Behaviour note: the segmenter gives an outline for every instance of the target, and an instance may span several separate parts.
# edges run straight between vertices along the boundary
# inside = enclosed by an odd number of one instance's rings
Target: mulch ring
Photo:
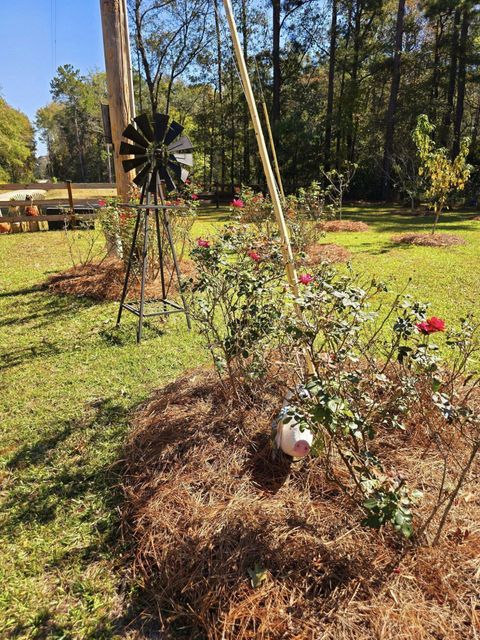
[[[322,231],[331,232],[365,232],[370,230],[369,225],[365,223],[360,221],[342,220],[331,220],[325,222],[319,223],[319,227]]]
[[[45,284],[48,290],[56,294],[86,297],[99,301],[116,301],[120,299],[123,287],[125,272],[122,260],[108,258],[99,263],[91,263],[71,268],[61,273],[50,276]],[[153,281],[146,281],[146,296],[152,298],[161,296],[161,283],[158,277]],[[181,264],[181,270],[183,278],[189,278],[194,272],[193,263],[189,260],[183,260]],[[130,295],[138,295],[140,291],[140,283],[138,278],[134,278],[129,289]],[[171,291],[178,292],[177,280],[175,276],[171,281]],[[171,266],[167,264],[166,277],[167,285],[170,280]]]
[[[323,244],[318,244],[314,244],[307,248],[307,256],[304,262],[306,266],[312,266],[323,262],[336,263],[348,262],[352,254],[344,247],[333,243]]]
[[[410,233],[408,234],[396,235],[391,238],[392,242],[396,244],[406,244],[422,246],[446,247],[462,245],[466,244],[464,239],[454,235],[439,233],[441,234],[421,233]]]
[[[156,392],[134,415],[134,428],[125,447],[123,534],[133,544],[131,572],[146,590],[150,609],[142,613],[166,640],[184,639],[233,640],[348,640],[416,640],[432,638],[473,639],[480,617],[477,597],[480,572],[480,505],[474,484],[469,485],[470,499],[458,498],[444,540],[435,548],[407,549],[402,560],[402,542],[388,527],[380,532],[362,527],[359,512],[325,476],[322,457],[293,463],[287,456],[271,461],[270,425],[281,404],[281,391],[272,387],[258,396],[255,408],[244,408],[227,397],[213,372],[197,370]],[[423,486],[433,495],[441,476],[441,463],[408,433],[395,432],[384,445],[389,453],[388,463],[415,485]]]

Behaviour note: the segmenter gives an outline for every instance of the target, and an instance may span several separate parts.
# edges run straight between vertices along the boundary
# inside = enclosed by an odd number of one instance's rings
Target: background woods
[[[462,135],[472,139],[469,161],[475,165],[479,154],[480,96],[477,43],[480,36],[479,7],[470,0],[273,0],[269,1],[235,0],[234,7],[257,97],[262,85],[270,115],[286,189],[291,191],[319,177],[319,166],[341,169],[347,162],[359,164],[351,192],[352,196],[375,199],[409,195],[404,172],[410,172],[415,153],[411,135],[418,115],[425,112],[434,126],[435,143],[447,147],[453,158],[458,154]],[[225,191],[242,182],[261,185],[263,180],[258,161],[257,151],[224,23],[222,6],[217,0],[177,0],[165,4],[156,0],[129,0],[137,107],[141,111],[166,111],[186,125],[196,146],[196,180],[210,190],[216,184]],[[106,98],[103,74],[93,73],[83,77],[69,65],[60,68],[52,83],[52,103],[38,112],[37,122],[48,145],[50,172],[57,177],[78,180],[98,180],[107,178],[106,152],[101,133],[99,103]]]

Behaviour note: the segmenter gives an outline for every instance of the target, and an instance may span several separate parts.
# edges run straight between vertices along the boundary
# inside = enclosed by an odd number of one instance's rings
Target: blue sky
[[[25,113],[33,121],[37,109],[50,101],[49,87],[50,82],[58,66],[69,63],[82,72],[94,69],[104,69],[104,63],[99,0],[0,0],[0,93],[9,104]],[[41,153],[43,149],[39,147],[37,152]]]

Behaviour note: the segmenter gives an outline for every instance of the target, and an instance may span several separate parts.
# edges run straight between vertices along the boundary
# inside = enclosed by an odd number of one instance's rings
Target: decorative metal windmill
[[[122,141],[120,147],[120,155],[134,156],[122,161],[126,173],[135,169],[136,175],[133,182],[141,188],[140,205],[127,205],[137,210],[135,225],[117,321],[117,326],[120,322],[123,308],[138,316],[137,343],[141,341],[144,318],[180,312],[185,312],[188,328],[190,328],[189,312],[181,284],[181,275],[172,235],[168,209],[179,209],[165,204],[165,192],[176,190],[176,185],[186,182],[193,163],[192,144],[188,137],[181,135],[184,127],[170,118],[167,114],[156,113],[151,121],[147,114],[138,115],[122,134],[129,142]],[[159,268],[162,290],[162,299],[154,301],[161,306],[161,310],[145,313],[145,288],[148,259],[148,239],[151,213],[154,217],[158,250]],[[143,250],[141,256],[141,276],[140,299],[137,304],[126,302],[138,235],[143,229]],[[168,242],[181,295],[182,305],[167,299],[168,291],[171,281],[166,286],[165,269],[165,241]]]

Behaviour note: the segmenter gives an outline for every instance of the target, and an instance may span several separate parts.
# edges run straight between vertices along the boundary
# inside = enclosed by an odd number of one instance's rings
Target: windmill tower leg
[[[133,257],[133,256],[137,242],[138,233],[140,224],[140,213],[138,213],[136,218],[133,236],[129,256],[123,288],[120,303],[116,324],[119,325],[121,320],[122,313],[128,289],[129,282]]]
[[[174,267],[178,282],[180,294],[185,313],[188,330],[191,330],[191,324],[189,310],[182,286],[182,277],[176,253],[175,245],[172,233],[167,209],[162,209],[162,219],[171,251]],[[159,184],[159,194],[162,205],[165,204],[164,194],[161,182]],[[163,272],[163,265],[162,267],[162,274]]]
[[[137,343],[141,342],[144,317],[145,295],[145,287],[147,274],[148,260],[148,241],[149,231],[150,209],[148,208],[144,210],[144,232],[142,256],[142,267],[141,282],[139,308],[139,316],[137,334]],[[150,195],[147,191],[147,197],[146,201],[147,207],[150,203]]]

